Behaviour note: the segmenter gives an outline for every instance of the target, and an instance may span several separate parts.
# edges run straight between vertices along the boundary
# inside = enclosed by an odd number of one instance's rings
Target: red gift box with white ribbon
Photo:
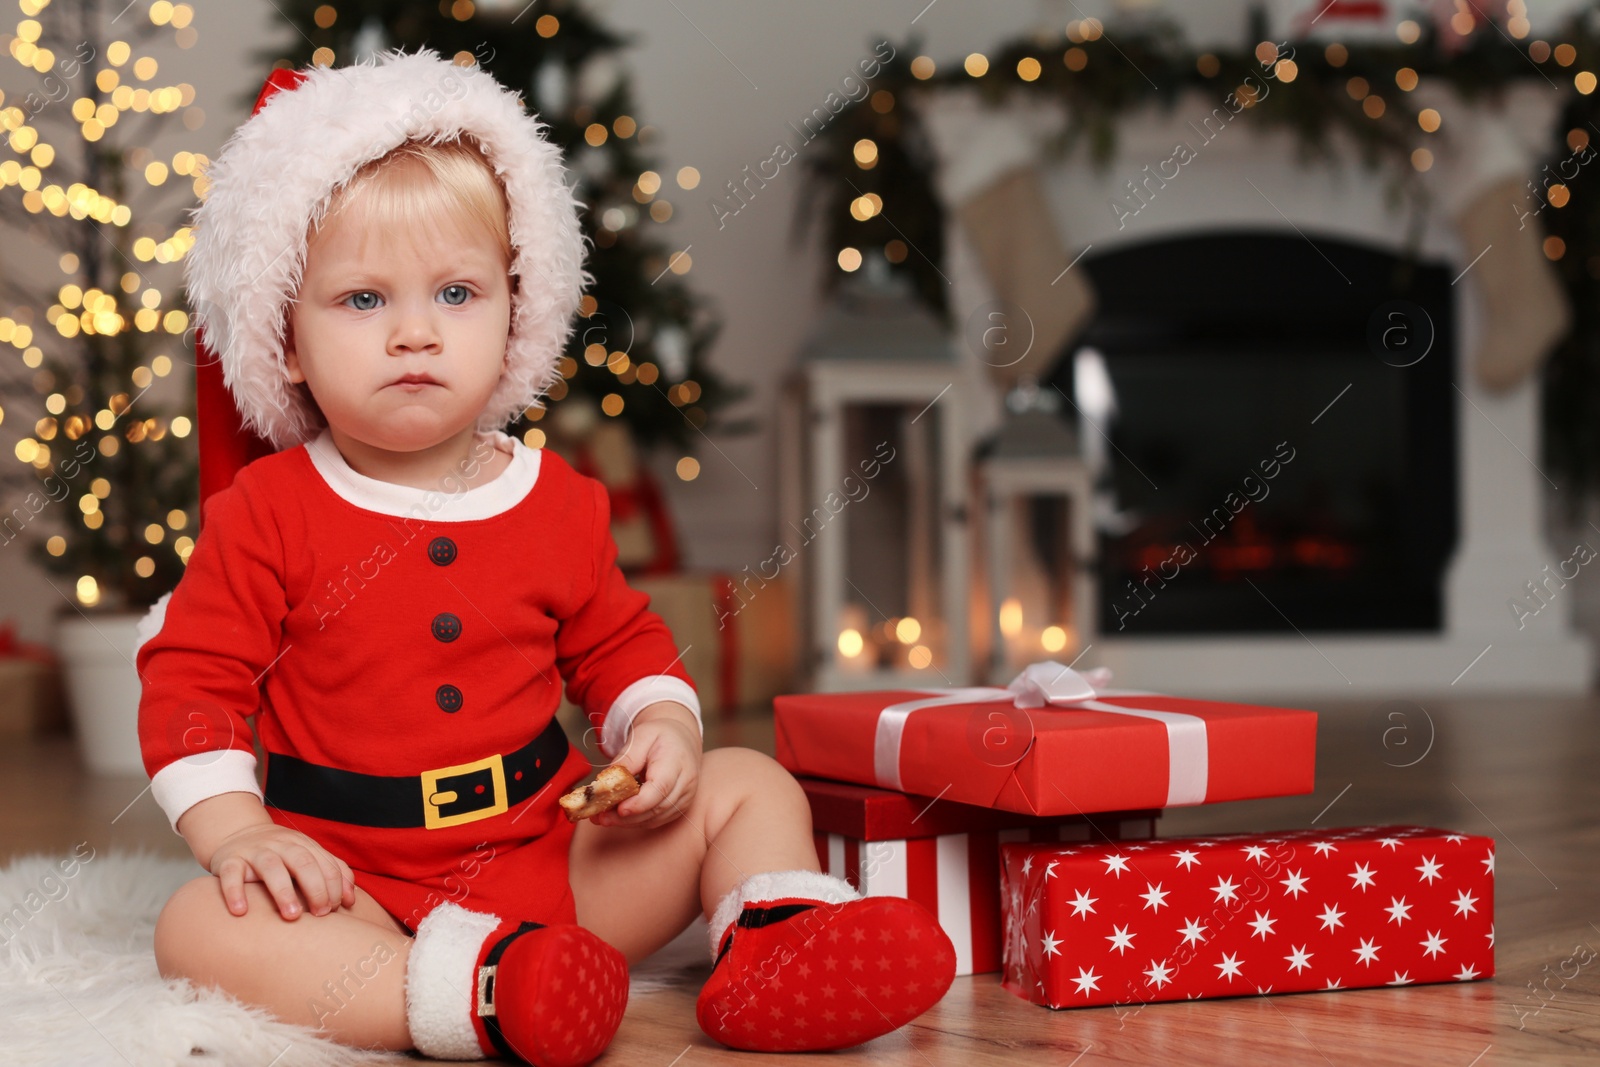
[[[1002,846],[1003,986],[1025,1000],[1055,1008],[1472,980],[1493,975],[1493,839],[1418,827],[1364,827],[1173,839],[1116,845],[1010,845]]]
[[[957,975],[999,972],[1001,959],[1000,847],[1007,843],[1151,839],[1158,811],[1121,812],[1069,817],[1033,817],[840,782],[799,777],[811,807],[814,840],[822,870],[851,882],[863,895],[892,895],[917,901],[936,917],[956,948]]]
[[[1306,793],[1314,790],[1316,712],[1192,699],[1105,688],[1109,671],[1079,673],[1055,662],[1030,664],[1007,688],[985,687],[778,696],[774,698],[775,758],[791,772],[1032,815],[1075,815],[1088,812],[1147,809]]]

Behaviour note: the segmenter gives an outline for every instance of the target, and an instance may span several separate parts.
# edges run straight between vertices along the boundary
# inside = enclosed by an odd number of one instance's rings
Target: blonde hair
[[[463,134],[459,139],[432,143],[411,140],[362,165],[345,185],[335,191],[322,218],[313,224],[307,239],[308,246],[335,215],[350,210],[359,221],[385,231],[403,233],[415,227],[418,220],[451,218],[465,229],[479,229],[496,243],[509,272],[513,259],[508,220],[508,204],[503,185],[473,137]],[[514,274],[511,288],[517,289]]]

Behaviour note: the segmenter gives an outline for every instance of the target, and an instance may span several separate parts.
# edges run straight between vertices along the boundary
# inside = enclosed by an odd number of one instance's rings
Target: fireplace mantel
[[[1592,649],[1571,627],[1573,595],[1553,581],[1537,616],[1518,615],[1511,605],[1573,554],[1573,546],[1551,546],[1544,532],[1542,497],[1550,482],[1539,468],[1538,386],[1533,380],[1503,395],[1479,387],[1469,365],[1482,329],[1473,263],[1483,250],[1462,248],[1450,218],[1468,199],[1505,174],[1530,174],[1534,150],[1556,116],[1553,95],[1525,86],[1510,93],[1494,116],[1446,98],[1428,101],[1446,117],[1434,168],[1426,175],[1436,199],[1426,218],[1415,220],[1386,197],[1385,172],[1364,170],[1353,147],[1338,152],[1339,163],[1302,163],[1291,135],[1261,127],[1245,109],[1207,139],[1202,123],[1223,101],[1190,92],[1170,112],[1154,107],[1120,126],[1117,153],[1101,168],[1079,156],[1045,163],[1037,146],[1061,121],[1049,106],[1030,104],[993,112],[965,93],[945,92],[922,107],[942,162],[936,181],[947,204],[959,202],[1014,166],[1040,165],[1052,214],[1071,255],[1216,228],[1294,230],[1314,245],[1321,234],[1397,249],[1419,220],[1415,248],[1421,256],[1454,264],[1458,270],[1456,387],[1459,450],[1459,539],[1446,581],[1444,630],[1431,634],[1299,634],[1286,622],[1284,636],[1098,637],[1081,666],[1110,665],[1123,685],[1194,694],[1430,695],[1470,692],[1579,693],[1591,685]],[[957,322],[994,297],[951,212],[943,269],[950,279]],[[976,356],[968,352],[973,440],[996,426],[1001,408]],[[1190,148],[1177,176],[1155,185],[1143,203],[1131,197],[1126,183],[1142,181],[1183,143]],[[1328,285],[1344,285],[1330,266]]]

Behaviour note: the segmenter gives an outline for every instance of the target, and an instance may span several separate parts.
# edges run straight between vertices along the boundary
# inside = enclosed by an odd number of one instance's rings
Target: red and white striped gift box
[[[833,781],[799,778],[812,805],[814,838],[822,871],[845,879],[864,895],[897,896],[917,901],[935,915],[955,946],[958,975],[992,973],[1001,970],[1000,844],[1011,842],[1080,842],[1152,838],[1157,811],[1039,819]]]

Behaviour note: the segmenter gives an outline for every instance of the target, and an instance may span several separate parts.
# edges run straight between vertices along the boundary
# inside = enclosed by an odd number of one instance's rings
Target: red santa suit
[[[233,790],[261,795],[274,823],[300,829],[350,865],[358,883],[415,934],[405,965],[405,1023],[419,1053],[447,1061],[530,1050],[533,1062],[588,1063],[610,1043],[627,1005],[626,959],[576,923],[566,857],[573,832],[554,799],[591,769],[553,720],[563,683],[614,758],[641,708],[666,699],[700,710],[667,628],[618,572],[605,491],[552,454],[530,450],[501,431],[557,384],[590,275],[577,195],[543,122],[480,65],[462,67],[433,51],[392,51],[352,65],[273,71],[251,113],[206,168],[208,193],[194,213],[182,269],[197,339],[202,468],[209,471],[203,528],[163,619],[135,656],[144,684],[138,732],[153,794],[173,824],[198,801]],[[431,492],[364,478],[344,464],[309,393],[288,375],[285,310],[302,287],[309,229],[357,172],[412,140],[438,144],[466,138],[485,156],[503,190],[515,278],[503,370],[474,427],[513,453],[508,469],[471,491],[459,480]],[[945,993],[955,972],[954,948],[924,907],[898,897],[863,898],[844,880],[812,870],[809,856],[799,870],[752,870],[722,896],[709,917],[712,974],[696,1003],[701,1029],[729,1046],[788,1052],[860,1043],[910,1020]],[[828,939],[807,935],[807,917],[830,925],[832,938],[894,945],[917,941],[918,982],[850,1009],[827,984]],[[778,954],[798,955],[778,991],[762,970]],[[266,756],[265,793],[256,784],[251,718]],[[593,995],[573,1021],[570,988],[583,982]],[[254,442],[273,450],[230,477]],[[862,1022],[841,1032],[840,1011]]]
[[[639,709],[658,701],[677,701],[701,716],[695,691],[668,628],[617,568],[606,490],[556,456],[498,432],[489,437],[513,459],[494,480],[469,490],[453,475],[431,491],[371,479],[349,468],[326,430],[306,443],[255,461],[206,503],[203,528],[156,635],[140,647],[135,660],[143,683],[138,732],[153,795],[174,826],[189,806],[214,795],[239,790],[263,796],[273,821],[302,831],[350,865],[360,885],[410,930],[441,901],[547,923],[576,921],[566,859],[573,830],[555,800],[593,770],[554,720],[563,687],[597,729],[600,750],[616,756]],[[250,717],[266,754],[265,792],[257,786]],[[345,799],[317,806],[327,779],[336,779]],[[488,441],[480,441],[468,465],[489,459]]]

